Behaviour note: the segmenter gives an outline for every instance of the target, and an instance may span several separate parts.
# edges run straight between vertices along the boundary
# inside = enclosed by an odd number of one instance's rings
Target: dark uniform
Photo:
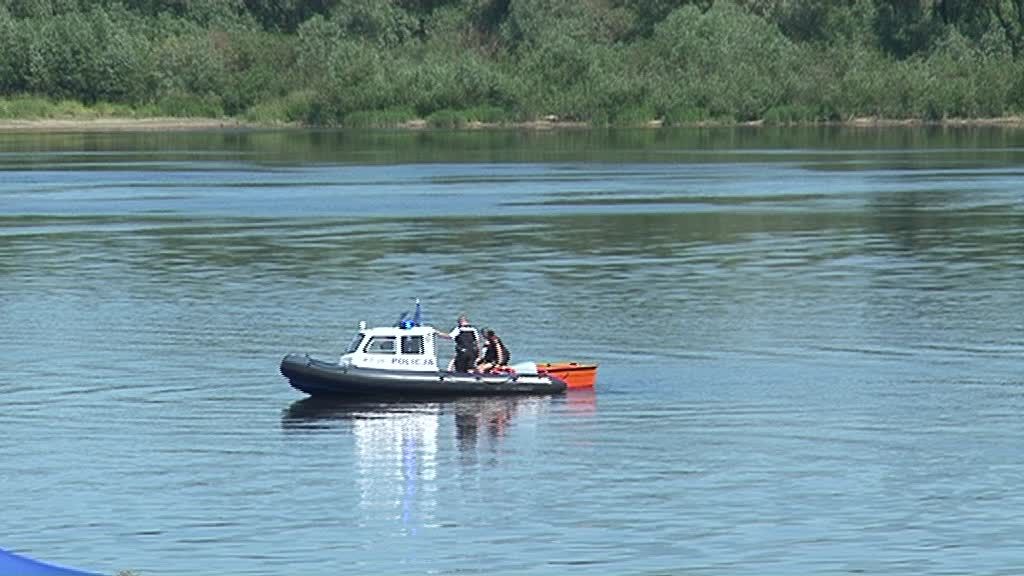
[[[456,353],[454,361],[454,368],[456,372],[468,372],[476,366],[476,361],[479,355],[478,338],[475,328],[469,325],[459,326],[458,334],[454,337]]]

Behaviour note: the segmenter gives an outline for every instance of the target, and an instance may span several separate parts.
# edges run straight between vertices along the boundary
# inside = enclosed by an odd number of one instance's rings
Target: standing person
[[[459,372],[469,372],[475,369],[479,357],[481,338],[476,328],[472,326],[465,315],[459,315],[456,326],[449,334],[437,330],[438,334],[454,340],[456,351],[454,361],[454,371]]]
[[[510,358],[510,352],[493,330],[489,329],[485,329],[484,333],[486,349],[482,359],[477,368],[482,371],[494,370],[495,368],[507,366]]]

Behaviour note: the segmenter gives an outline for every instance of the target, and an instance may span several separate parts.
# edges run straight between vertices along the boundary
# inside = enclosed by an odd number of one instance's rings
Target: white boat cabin
[[[438,371],[438,363],[435,342],[436,330],[432,327],[407,324],[403,326],[366,328],[365,322],[361,322],[359,331],[348,348],[339,359],[339,365],[367,368],[394,370],[434,372]]]

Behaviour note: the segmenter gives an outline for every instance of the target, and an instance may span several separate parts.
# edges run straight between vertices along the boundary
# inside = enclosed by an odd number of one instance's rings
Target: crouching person
[[[477,368],[480,371],[492,371],[507,368],[510,357],[510,353],[508,349],[493,330],[487,329],[484,332],[484,339],[485,351],[482,360],[478,363]]]

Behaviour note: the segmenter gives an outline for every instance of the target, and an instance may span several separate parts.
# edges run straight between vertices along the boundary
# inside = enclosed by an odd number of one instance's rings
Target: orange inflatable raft
[[[554,376],[564,381],[569,389],[586,388],[593,388],[595,383],[598,365],[596,364],[590,364],[565,361],[567,362],[557,362],[537,363],[537,368],[539,373],[546,373]]]

